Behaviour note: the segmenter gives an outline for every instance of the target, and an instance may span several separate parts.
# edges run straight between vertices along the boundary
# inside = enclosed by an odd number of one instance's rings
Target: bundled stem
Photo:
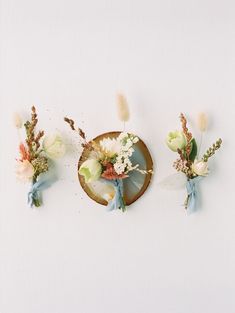
[[[43,149],[41,149],[41,140],[44,135],[44,131],[36,132],[36,127],[38,122],[38,118],[35,106],[32,106],[31,111],[31,120],[27,121],[24,125],[26,132],[26,140],[27,150],[23,143],[21,146],[21,153],[23,153],[23,157],[29,161],[33,167],[34,171],[32,179],[33,186],[37,181],[40,174],[48,171],[49,169],[48,159],[46,156],[42,155]],[[39,207],[41,203],[38,193],[34,191],[34,196],[32,196],[32,201],[34,206]]]

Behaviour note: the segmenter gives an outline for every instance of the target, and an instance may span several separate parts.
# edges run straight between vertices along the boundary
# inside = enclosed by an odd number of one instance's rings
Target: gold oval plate
[[[136,171],[131,172],[129,177],[123,180],[124,190],[124,201],[128,207],[143,195],[147,189],[151,181],[152,173],[142,174]],[[133,147],[135,151],[134,152],[131,158],[133,165],[139,164],[139,168],[143,170],[153,170],[153,163],[151,155],[147,147],[143,141],[139,137],[139,140]],[[84,177],[78,173],[78,177],[81,185],[83,189],[89,197],[98,203],[102,205],[107,205],[108,203],[103,196],[107,190],[104,188],[111,188],[102,183],[98,181],[90,184],[85,183]],[[94,139],[92,141],[99,143],[102,139],[107,138],[117,138],[121,132],[117,131],[113,131],[98,136]],[[85,147],[78,163],[78,170],[83,162],[89,157],[89,152]]]

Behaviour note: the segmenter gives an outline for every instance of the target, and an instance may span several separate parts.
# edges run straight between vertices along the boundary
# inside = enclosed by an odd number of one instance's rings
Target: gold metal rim
[[[152,173],[149,173],[145,175],[145,180],[143,185],[139,192],[133,196],[134,197],[128,198],[125,194],[125,189],[124,192],[124,199],[127,206],[129,206],[139,199],[145,192],[149,186],[149,185],[151,181]],[[91,191],[91,190],[85,182],[84,177],[79,174],[79,171],[78,173],[78,177],[81,185],[83,189],[90,198],[96,202],[102,205],[107,205],[108,203],[103,198],[98,196]],[[139,138],[139,140],[137,144],[136,144],[143,153],[144,156],[146,160],[147,167],[149,170],[153,170],[153,161],[150,153],[145,143]],[[114,131],[112,132],[108,132],[100,135],[93,139],[92,141],[98,142],[103,139],[108,137],[113,138],[114,138],[118,137],[121,132],[119,131]],[[84,149],[78,163],[78,171],[85,158],[87,157],[87,153],[86,149]]]

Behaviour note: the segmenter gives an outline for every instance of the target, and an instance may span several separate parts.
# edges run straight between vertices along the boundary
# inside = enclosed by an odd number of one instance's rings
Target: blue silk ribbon
[[[198,176],[192,179],[187,180],[186,187],[188,196],[187,203],[187,209],[188,213],[191,213],[195,211],[196,209],[197,200],[198,194],[197,187],[198,183],[201,179],[202,177],[200,176]]]
[[[28,193],[28,203],[32,209],[33,205],[34,207],[34,201],[40,199],[40,192],[50,187],[52,183],[53,182],[47,179],[48,180],[38,180],[37,182],[33,183],[29,192]]]
[[[107,207],[109,212],[110,211],[120,209],[123,211],[125,211],[126,206],[125,205],[123,197],[123,183],[122,179],[117,179],[113,180],[106,180],[106,184],[107,183],[113,186],[115,190],[115,194],[112,200],[109,201]]]

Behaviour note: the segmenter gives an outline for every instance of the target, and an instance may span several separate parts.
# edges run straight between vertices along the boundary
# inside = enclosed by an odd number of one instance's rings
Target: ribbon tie
[[[30,191],[28,193],[28,203],[32,209],[33,205],[40,206],[40,193],[41,191],[47,189],[49,186],[50,188],[51,182],[48,180],[40,180],[32,184]]]
[[[107,209],[110,211],[117,209],[121,209],[123,211],[125,211],[125,205],[123,197],[123,183],[122,179],[117,179],[113,180],[108,180],[105,182],[113,186],[115,190],[115,194],[112,200],[108,201]]]
[[[192,179],[187,180],[186,187],[188,196],[186,202],[186,207],[188,212],[190,213],[194,212],[196,208],[197,198],[197,193],[198,195],[197,188],[198,182],[200,181],[202,177],[198,176]]]

